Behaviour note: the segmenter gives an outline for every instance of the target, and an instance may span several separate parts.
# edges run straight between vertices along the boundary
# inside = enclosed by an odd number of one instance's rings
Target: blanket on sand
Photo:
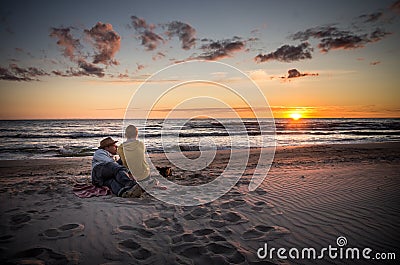
[[[87,198],[95,196],[103,196],[111,194],[111,191],[107,186],[97,187],[91,184],[75,184],[73,187],[73,191],[75,195],[81,198]]]

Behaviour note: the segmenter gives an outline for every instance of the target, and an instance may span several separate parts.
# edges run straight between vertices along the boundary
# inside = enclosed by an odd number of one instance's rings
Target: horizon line
[[[2,119],[1,117],[0,121],[56,121],[71,120],[75,121],[84,120],[125,120],[124,118],[20,118]],[[306,117],[298,119],[300,120],[321,119],[400,119],[400,117]],[[225,118],[211,117],[206,118],[192,118],[189,120],[196,120],[221,119],[223,120],[234,119],[238,120],[243,119],[249,119],[256,120],[257,118],[251,117],[234,118],[230,118],[224,117]],[[176,120],[189,119],[187,118],[166,118],[168,119],[160,118],[133,118],[131,119],[125,119],[128,120]],[[270,118],[258,118],[259,119],[282,119],[293,120],[293,118],[287,117],[272,117]]]

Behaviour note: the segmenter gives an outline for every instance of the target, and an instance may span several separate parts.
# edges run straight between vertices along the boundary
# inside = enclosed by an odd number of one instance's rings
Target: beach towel
[[[97,187],[91,184],[75,184],[73,188],[73,191],[75,195],[81,198],[89,198],[95,196],[103,196],[111,194],[111,191],[107,186]]]

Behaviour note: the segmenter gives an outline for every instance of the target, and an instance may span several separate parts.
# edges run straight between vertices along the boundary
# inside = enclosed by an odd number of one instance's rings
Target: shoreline
[[[326,143],[315,143],[317,144],[309,143],[302,143],[294,145],[293,144],[283,145],[279,145],[267,147],[259,147],[224,149],[218,149],[217,152],[221,152],[242,151],[249,149],[250,150],[264,149],[268,149],[275,148],[275,149],[301,147],[323,146],[350,145],[368,145],[373,144],[371,145],[378,144],[395,144],[400,142],[400,140],[392,140],[388,141],[354,142],[349,143],[349,142],[340,143],[342,142]],[[0,161],[28,160],[55,159],[68,159],[77,158],[75,159],[92,157],[94,150],[92,154],[79,155],[75,154],[70,156],[66,155],[55,154],[50,156],[35,156],[38,154],[32,153],[31,157],[25,156],[27,155],[12,158],[4,157],[0,158]],[[159,151],[161,152],[148,152],[149,156],[155,156],[164,154],[168,153],[169,154],[180,153],[176,151],[172,152],[165,152]],[[193,153],[200,152],[200,150],[180,150],[180,152],[188,154]],[[212,151],[214,150],[203,150],[206,152]]]
[[[399,257],[400,235],[398,224],[400,217],[400,142],[393,143],[321,145],[278,147],[268,175],[260,186],[254,191],[249,191],[248,187],[254,167],[258,163],[257,150],[252,150],[245,172],[231,191],[214,201],[203,205],[186,207],[167,204],[149,196],[137,199],[125,199],[111,195],[81,199],[72,193],[73,184],[90,182],[91,157],[82,157],[26,160],[0,160],[0,203],[1,207],[0,228],[0,260],[9,264],[166,264],[202,264],[206,263],[231,264],[313,264],[314,260],[283,260],[276,257],[264,260],[257,257],[257,250],[267,242],[269,247],[298,248],[312,247],[320,249],[329,245],[336,246],[336,239],[340,236],[345,236],[349,247],[370,247],[376,252],[395,252]],[[211,180],[224,166],[229,158],[230,150],[218,152],[214,162],[202,171],[192,172],[174,171],[175,181],[181,184],[200,184]],[[154,163],[166,164],[164,155],[157,154],[153,157]],[[347,264],[349,260],[329,260],[335,264]],[[352,264],[366,264],[365,260],[351,260]],[[196,152],[185,155],[196,156]]]
[[[263,147],[265,148],[257,147],[251,147],[250,150],[267,149],[275,148],[275,150],[279,150],[289,148],[310,148],[314,147],[335,146],[360,146],[360,147],[364,146],[368,148],[368,146],[380,145],[384,146],[393,144],[395,145],[400,144],[400,141],[390,141],[389,142],[385,142],[351,143],[340,143],[318,144],[311,144],[291,145],[287,145],[281,146],[277,145],[274,147]],[[63,160],[67,159],[68,160],[72,160],[76,159],[77,160],[87,158],[92,158],[91,154],[86,156],[62,156],[40,157],[33,158],[25,159],[27,158],[19,159],[0,159],[0,161],[13,161],[34,160]],[[162,155],[166,153],[173,154],[178,152],[158,152],[154,153],[148,153],[149,157],[155,156]],[[222,152],[241,151],[247,149],[225,149],[221,150],[217,150],[217,152]],[[192,150],[188,151],[181,151],[182,153],[186,153],[188,154],[193,153],[197,153],[200,151]],[[212,150],[205,150],[206,152]]]

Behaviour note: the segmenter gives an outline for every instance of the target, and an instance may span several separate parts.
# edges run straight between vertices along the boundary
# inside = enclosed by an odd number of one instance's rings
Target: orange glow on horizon
[[[295,113],[291,113],[290,116],[292,119],[297,121],[298,120],[302,118],[302,115],[300,113],[294,112]]]

